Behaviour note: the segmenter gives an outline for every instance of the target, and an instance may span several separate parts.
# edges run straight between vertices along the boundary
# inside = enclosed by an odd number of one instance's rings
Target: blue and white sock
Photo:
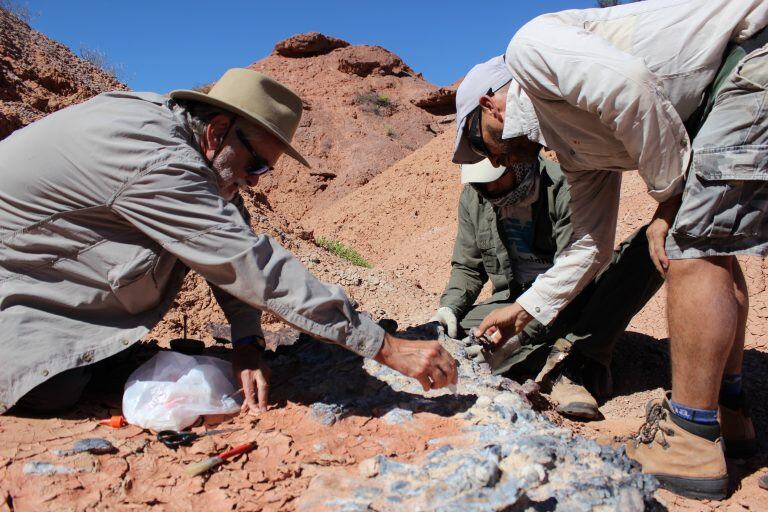
[[[670,400],[669,402],[672,412],[677,416],[691,422],[704,425],[713,425],[717,424],[717,409],[712,410],[691,408]]]

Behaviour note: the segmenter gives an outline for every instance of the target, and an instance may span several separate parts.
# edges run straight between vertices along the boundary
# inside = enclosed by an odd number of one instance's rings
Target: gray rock
[[[297,501],[297,510],[411,510],[432,511],[545,510],[639,510],[656,505],[653,495],[658,485],[655,479],[640,472],[622,451],[599,445],[549,421],[533,407],[547,406],[533,382],[520,385],[461,358],[462,348],[459,342],[445,337],[437,329],[441,344],[460,360],[460,394],[430,392],[426,397],[418,383],[371,360],[364,360],[339,347],[312,341],[281,348],[270,364],[278,375],[281,366],[292,377],[288,386],[277,388],[311,404],[310,416],[316,421],[328,426],[347,414],[368,417],[382,416],[387,423],[400,424],[415,420],[414,415],[423,412],[456,418],[465,433],[462,443],[443,444],[438,438],[427,443],[433,448],[428,455],[412,463],[399,462],[380,454],[363,462],[358,470],[342,476],[344,486],[307,494]],[[410,332],[396,334],[413,339],[435,339],[435,325],[426,324]]]
[[[334,404],[320,403],[318,402],[311,405],[310,410],[310,414],[313,419],[326,426],[331,426],[341,417],[342,409],[339,405]]]
[[[386,413],[382,418],[388,424],[402,424],[413,420],[413,415],[412,411],[399,408],[395,408]]]
[[[54,450],[54,453],[59,456],[73,455],[74,454],[87,452],[93,454],[109,454],[116,453],[117,449],[108,440],[101,438],[88,438],[76,441],[71,449],[65,450]]]
[[[57,465],[43,461],[30,461],[23,466],[23,473],[27,475],[52,476],[53,475],[72,474],[83,471],[62,465]]]

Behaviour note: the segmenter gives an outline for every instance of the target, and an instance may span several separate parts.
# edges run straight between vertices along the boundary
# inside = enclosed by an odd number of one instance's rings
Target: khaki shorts
[[[692,143],[693,154],[680,209],[666,241],[667,255],[673,259],[699,258],[709,256],[748,254],[765,256],[768,252],[768,45],[761,38],[762,46],[752,49],[736,66],[716,94],[713,106]]]

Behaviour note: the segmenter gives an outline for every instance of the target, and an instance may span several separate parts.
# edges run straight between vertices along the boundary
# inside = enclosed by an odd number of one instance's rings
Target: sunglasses
[[[467,136],[471,148],[474,152],[483,157],[488,158],[491,154],[483,139],[482,126],[482,107],[479,106],[471,112],[467,124]],[[488,96],[494,96],[494,91],[490,87],[486,94]]]
[[[235,133],[240,143],[244,146],[251,156],[253,160],[253,164],[246,169],[246,173],[250,176],[259,176],[265,174],[273,169],[254,149],[248,141],[244,133],[240,129],[239,127],[235,127]]]

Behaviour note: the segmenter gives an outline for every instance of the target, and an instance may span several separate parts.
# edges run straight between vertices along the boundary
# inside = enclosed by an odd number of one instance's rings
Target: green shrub
[[[390,116],[396,111],[397,107],[396,103],[391,99],[389,95],[382,93],[378,93],[374,91],[370,91],[365,93],[358,93],[355,97],[355,103],[360,106],[362,111],[382,116]]]
[[[342,258],[350,262],[355,265],[367,268],[372,268],[372,265],[354,249],[346,246],[340,242],[322,237],[318,237],[315,241],[317,245]]]

